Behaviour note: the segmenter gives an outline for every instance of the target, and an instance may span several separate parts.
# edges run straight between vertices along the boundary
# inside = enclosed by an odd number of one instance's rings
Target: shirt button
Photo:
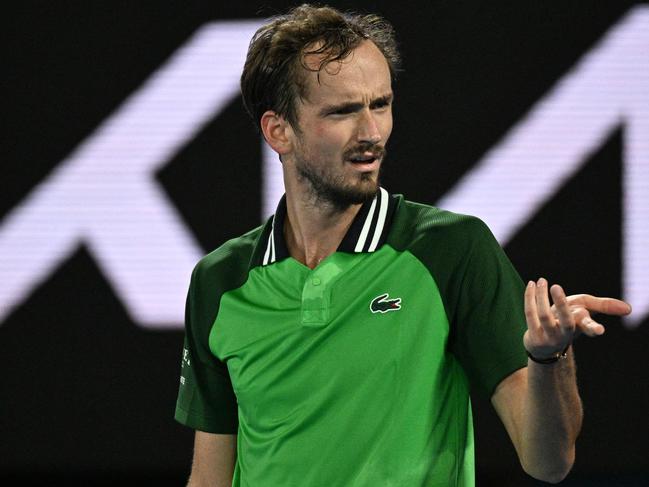
[[[312,280],[312,284],[315,286],[317,286],[321,284],[321,279],[317,277],[314,277]]]

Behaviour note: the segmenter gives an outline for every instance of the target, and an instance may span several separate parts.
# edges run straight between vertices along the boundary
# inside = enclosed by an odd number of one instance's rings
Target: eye
[[[331,115],[346,115],[352,113],[353,110],[351,108],[347,107],[343,107],[330,112]]]
[[[376,110],[384,109],[390,106],[390,102],[386,100],[384,101],[379,101],[374,104],[373,104],[372,108]]]

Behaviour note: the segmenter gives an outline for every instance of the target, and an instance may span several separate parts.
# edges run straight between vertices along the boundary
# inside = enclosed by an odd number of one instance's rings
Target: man
[[[187,304],[187,331],[176,419],[197,430],[190,486],[467,486],[475,484],[469,384],[489,396],[511,438],[524,469],[534,477],[553,482],[563,479],[571,467],[582,415],[570,345],[576,334],[600,335],[605,329],[590,318],[589,311],[626,315],[631,309],[624,301],[583,295],[567,297],[558,285],[550,288],[554,304],[551,308],[545,279],[525,286],[484,224],[477,219],[406,201],[379,187],[379,173],[392,127],[392,79],[399,62],[391,27],[376,16],[343,15],[334,9],[303,5],[263,26],[253,37],[242,77],[243,102],[282,163],[286,193],[273,217],[263,226],[229,242],[201,260],[194,271]]]

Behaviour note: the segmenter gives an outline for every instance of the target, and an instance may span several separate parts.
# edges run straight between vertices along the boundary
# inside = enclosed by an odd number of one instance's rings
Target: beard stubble
[[[359,173],[352,182],[346,182],[344,175],[333,175],[324,168],[318,168],[307,162],[307,158],[297,157],[296,162],[297,175],[300,180],[307,182],[310,189],[310,195],[315,204],[323,204],[332,206],[334,210],[343,211],[352,205],[365,203],[372,200],[379,188],[381,173],[387,150],[383,147],[368,143],[359,145],[346,151],[343,155],[343,165],[356,156],[369,151],[378,156],[382,161],[375,181],[370,173]]]

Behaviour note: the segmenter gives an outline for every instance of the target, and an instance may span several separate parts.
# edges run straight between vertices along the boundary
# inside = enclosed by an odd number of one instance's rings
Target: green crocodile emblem
[[[386,313],[390,311],[396,311],[401,309],[401,298],[388,299],[389,294],[385,293],[378,296],[371,301],[370,305],[370,309],[372,313]]]

